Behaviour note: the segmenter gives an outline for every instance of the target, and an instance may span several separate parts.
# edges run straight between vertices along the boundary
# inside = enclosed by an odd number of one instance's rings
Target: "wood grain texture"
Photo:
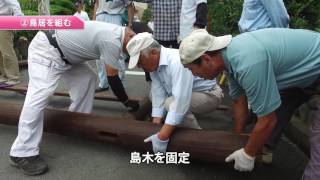
[[[146,144],[142,141],[147,137],[159,131],[160,126],[148,122],[138,121],[131,119],[121,119],[101,117],[89,114],[71,112],[46,108],[45,113],[44,131],[65,135],[88,138],[104,142],[118,144],[127,147],[128,150],[144,152],[149,151],[151,152],[152,148],[150,143]],[[190,153],[190,158],[210,162],[215,162],[222,163],[227,156],[234,151],[239,149],[244,146],[249,136],[240,136],[229,132],[219,131],[197,130],[177,128],[168,145],[168,151],[183,152]],[[22,106],[19,105],[0,103],[0,123],[10,125],[17,125]]]

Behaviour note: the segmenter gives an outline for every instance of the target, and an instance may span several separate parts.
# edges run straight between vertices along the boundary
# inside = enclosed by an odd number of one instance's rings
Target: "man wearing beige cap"
[[[201,129],[197,122],[194,114],[203,114],[215,110],[223,96],[221,88],[217,85],[215,80],[205,80],[198,77],[194,77],[188,69],[184,68],[180,61],[179,52],[177,49],[172,49],[163,47],[154,39],[150,33],[140,33],[133,37],[127,44],[127,50],[130,56],[129,65],[129,69],[137,66],[142,68],[147,72],[149,72],[152,80],[151,92],[152,100],[152,112],[153,122],[161,124],[162,120],[167,110],[167,113],[164,124],[159,133],[151,136],[144,141],[147,142],[152,142],[154,152],[165,152],[167,147],[168,141],[174,130],[175,126],[179,126],[197,129]]]
[[[29,47],[28,64],[29,80],[28,89],[19,120],[18,134],[10,150],[10,160],[11,164],[17,167],[26,175],[38,175],[46,172],[49,169],[47,164],[40,155],[40,149],[39,145],[42,139],[45,109],[48,105],[50,96],[52,96],[61,78],[66,84],[69,91],[71,102],[68,110],[72,112],[91,113],[93,107],[94,95],[94,89],[96,85],[96,75],[86,62],[98,58],[106,64],[106,70],[108,73],[108,79],[114,94],[123,105],[127,107],[129,111],[137,111],[139,108],[139,103],[129,99],[118,75],[118,71],[121,67],[119,60],[120,54],[125,51],[126,43],[136,34],[128,28],[112,24],[94,21],[85,21],[84,29],[74,30],[39,31],[31,42]]]
[[[210,35],[204,30],[197,30],[193,32],[185,39],[182,42],[179,49],[182,63],[191,70],[193,74],[208,79],[213,79],[224,70],[228,72],[230,95],[234,101],[233,103],[235,126],[236,133],[242,133],[248,114],[248,103],[257,115],[258,120],[245,147],[233,153],[226,158],[226,162],[235,161],[234,168],[240,171],[249,171],[253,170],[255,157],[270,137],[279,135],[284,126],[290,119],[295,109],[304,102],[312,98],[309,102],[310,108],[313,112],[313,123],[310,130],[310,136],[311,150],[309,163],[304,173],[304,180],[311,180],[319,179],[320,175],[320,103],[312,95],[319,94],[320,84],[320,34],[312,31],[277,28],[270,28],[244,33],[233,38],[230,36],[215,37]]]

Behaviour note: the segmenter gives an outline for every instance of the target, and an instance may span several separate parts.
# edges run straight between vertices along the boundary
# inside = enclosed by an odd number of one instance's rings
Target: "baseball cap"
[[[138,63],[140,55],[140,51],[145,49],[151,45],[154,41],[152,34],[148,33],[149,32],[145,32],[143,33],[139,33],[132,38],[128,43],[126,47],[129,55],[130,56],[128,68],[131,69],[135,67]]]
[[[231,35],[220,36],[216,37],[211,35],[204,29],[198,29],[191,32],[190,35],[183,39],[181,43],[179,48],[179,52],[182,64],[188,64],[192,62],[198,58],[207,51],[213,51],[222,49],[228,46],[232,39]]]

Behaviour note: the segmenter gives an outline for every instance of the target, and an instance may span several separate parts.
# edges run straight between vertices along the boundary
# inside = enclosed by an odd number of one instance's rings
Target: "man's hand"
[[[126,100],[128,101],[124,102],[124,104],[129,110],[129,112],[134,112],[138,110],[140,106],[139,103],[139,102],[131,100]]]
[[[152,120],[153,123],[161,125],[162,121],[162,118],[160,117],[154,117]]]
[[[227,162],[235,161],[234,166],[235,169],[241,172],[252,171],[254,167],[254,165],[255,157],[252,157],[247,154],[244,150],[244,148],[241,149],[236,151],[227,157],[225,160]]]
[[[165,141],[159,139],[158,134],[160,133],[155,133],[157,134],[152,135],[144,140],[145,143],[152,142],[152,145],[154,153],[161,152],[161,153],[165,153],[166,151],[169,140],[170,139],[164,140]]]

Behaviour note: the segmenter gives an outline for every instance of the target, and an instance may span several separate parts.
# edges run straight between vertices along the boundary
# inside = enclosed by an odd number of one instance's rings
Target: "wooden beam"
[[[2,90],[13,91],[24,94],[27,92],[27,86],[12,86],[8,87],[4,87],[0,89]],[[111,101],[115,101],[115,102],[119,101],[115,96],[111,95],[102,94],[96,93],[94,98],[98,100]],[[69,97],[69,93],[67,92],[55,92],[54,95],[59,96]],[[141,97],[131,97],[129,98],[135,101],[141,101],[144,99]]]
[[[127,150],[144,152],[147,151],[153,151],[150,143],[147,144],[142,141],[149,136],[159,131],[160,126],[147,122],[137,121],[130,119],[120,119],[95,116],[95,115],[71,112],[51,109],[45,109],[45,117],[44,130],[46,131],[64,135],[79,136],[97,140],[104,142],[118,144],[127,147]],[[229,132],[219,131],[197,130],[178,128],[177,129],[171,139],[167,150],[171,152],[185,152],[190,153],[190,158],[210,162],[216,162],[223,163],[225,158],[234,151],[243,147],[248,139],[248,136],[234,134]],[[0,103],[0,124],[17,125],[22,106],[18,105],[5,103]]]
[[[151,114],[152,106],[152,104],[148,97],[130,97],[131,100],[134,100],[139,102],[140,104],[140,109],[136,112],[128,114],[126,115],[129,116],[133,115],[133,117],[137,120],[146,120],[147,116]],[[26,94],[27,90],[27,86],[22,86],[17,85],[19,86],[2,87],[0,90],[4,90],[17,92],[22,94]],[[119,101],[115,96],[111,95],[102,94],[96,93],[94,99],[99,100],[108,101],[119,102]],[[218,110],[226,111],[230,110],[230,107],[225,105],[219,105],[217,109]],[[58,96],[69,97],[69,93],[67,92],[55,92],[54,95]]]

